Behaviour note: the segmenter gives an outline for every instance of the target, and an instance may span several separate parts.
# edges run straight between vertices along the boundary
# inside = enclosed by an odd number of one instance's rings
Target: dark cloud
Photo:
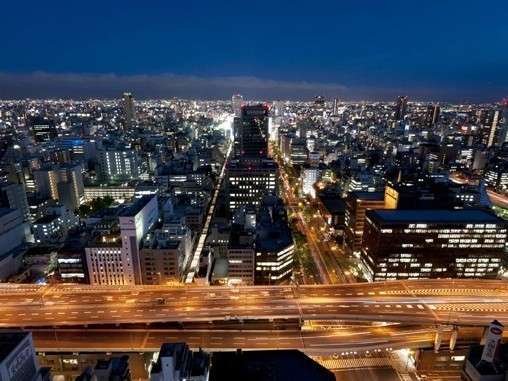
[[[99,98],[118,98],[123,91],[132,91],[137,99],[178,97],[196,99],[229,99],[233,93],[240,93],[249,99],[278,99],[301,100],[309,99],[317,95],[322,95],[328,98],[337,97],[346,100],[391,100],[399,94],[408,94],[411,99],[466,102],[494,101],[500,99],[504,95],[504,90],[498,88],[484,89],[480,92],[476,89],[440,88],[395,88],[363,87],[355,86],[348,87],[341,84],[327,84],[303,81],[286,81],[263,79],[252,77],[220,77],[210,78],[194,76],[168,74],[148,75],[84,74],[67,74],[40,72],[26,73],[5,73],[0,73],[0,99],[36,98],[71,98],[76,99]]]
[[[132,91],[138,99],[147,98],[163,98],[174,97],[208,99],[230,98],[233,93],[241,93],[251,98],[264,98],[268,99],[277,98],[287,99],[306,98],[320,94],[328,96],[340,96],[345,94],[347,90],[344,86],[333,84],[323,84],[307,82],[292,82],[261,79],[253,77],[225,77],[209,78],[168,74],[152,75],[81,74],[57,74],[42,72],[36,72],[27,74],[0,73],[0,98],[6,99],[30,97],[35,98],[57,97],[62,98],[118,98],[123,91]]]

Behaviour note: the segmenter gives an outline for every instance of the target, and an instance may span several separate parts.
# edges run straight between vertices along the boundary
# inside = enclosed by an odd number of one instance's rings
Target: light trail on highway
[[[108,329],[36,329],[32,332],[35,344],[39,351],[47,352],[90,351],[105,352],[114,351],[118,352],[131,351],[158,351],[163,342],[185,342],[195,349],[202,348],[213,351],[220,350],[234,350],[239,347],[245,350],[284,349],[297,349],[313,355],[339,353],[343,351],[372,351],[376,349],[398,349],[407,347],[418,348],[432,347],[436,329],[417,326],[394,326],[392,327],[364,327],[360,330],[350,327],[341,329],[305,331],[295,330],[229,330],[217,329],[213,330],[201,329],[182,330],[170,329],[124,329],[120,330]],[[463,342],[473,342],[481,337],[481,329],[465,329],[458,335]],[[451,330],[444,330],[443,341],[449,340]],[[86,334],[87,340],[81,339]]]
[[[301,321],[328,320],[393,322],[423,324],[448,324],[482,326],[488,324],[494,315],[499,321],[508,320],[508,285],[501,281],[465,280],[424,280],[332,285],[297,286],[203,287],[132,286],[127,289],[115,286],[89,287],[81,285],[28,286],[6,287],[0,286],[0,301],[2,308],[0,327],[42,327],[116,324],[184,322],[247,321],[281,319],[297,319]]]

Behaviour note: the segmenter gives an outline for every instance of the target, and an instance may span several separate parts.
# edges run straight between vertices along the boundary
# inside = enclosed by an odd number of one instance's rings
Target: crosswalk
[[[331,370],[346,369],[362,368],[383,367],[390,367],[390,359],[383,357],[373,358],[350,358],[328,359],[319,361],[321,365]]]

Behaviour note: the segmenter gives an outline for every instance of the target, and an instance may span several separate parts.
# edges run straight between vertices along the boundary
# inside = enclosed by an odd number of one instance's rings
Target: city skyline
[[[0,64],[0,380],[5,381],[210,381],[243,380],[315,381],[504,380],[508,374],[508,333],[504,328],[508,320],[508,56],[507,0],[503,1],[445,0],[425,3],[397,0],[210,2],[135,1],[74,3],[57,0],[47,3],[5,3],[1,26],[3,55]]]

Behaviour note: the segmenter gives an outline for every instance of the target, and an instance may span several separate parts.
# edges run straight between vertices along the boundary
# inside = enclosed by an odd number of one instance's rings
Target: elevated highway
[[[221,287],[107,286],[96,287],[76,285],[39,286],[29,285],[0,285],[0,303],[2,310],[0,317],[0,327],[15,328],[93,327],[108,324],[124,328],[131,324],[144,324],[178,322],[268,321],[276,319],[296,319],[300,321],[327,320],[404,323],[430,326],[438,324],[468,326],[484,326],[494,318],[508,322],[508,283],[500,281],[462,280],[423,280],[333,285],[301,286],[297,287],[285,286]]]

